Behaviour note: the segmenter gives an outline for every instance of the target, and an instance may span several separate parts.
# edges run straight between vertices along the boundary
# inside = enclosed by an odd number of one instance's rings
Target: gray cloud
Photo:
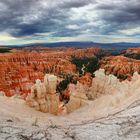
[[[54,0],[0,0],[0,32],[7,32],[13,36],[17,37],[21,37],[29,35],[35,35],[38,33],[49,33],[53,37],[72,37],[79,35],[83,33],[90,34],[117,34],[119,30],[137,27],[140,25],[140,4],[139,0],[108,0],[108,2],[105,0],[60,0],[62,1]],[[67,28],[69,24],[69,27],[74,27],[78,26],[78,28]]]
[[[75,2],[74,0],[70,2],[65,0],[60,3],[51,3],[51,1],[40,0],[29,0],[31,1],[19,0],[21,1],[15,0],[12,1],[8,0],[3,0],[1,3],[2,7],[4,4],[7,8],[3,10],[0,14],[0,22],[1,20],[0,29],[2,31],[7,30],[14,36],[21,36],[28,35],[36,33],[47,32],[64,32],[65,28],[63,27],[68,24],[69,14],[68,12],[70,8],[75,7],[81,7],[88,3],[85,3],[84,1],[80,3],[81,2]],[[42,7],[44,2],[45,5],[46,3],[46,7]],[[12,30],[15,29],[17,30]]]
[[[109,26],[104,30],[106,34],[107,33],[114,32],[121,29],[128,28],[132,28],[140,25],[140,4],[139,0],[125,0],[123,1],[119,1],[115,3],[109,4],[111,3],[105,3],[97,6],[96,9],[98,12],[99,10],[101,20],[104,21],[105,24]]]
[[[79,0],[81,1],[77,0],[78,1],[74,0],[66,0],[68,1],[64,0],[66,1],[62,2],[63,3],[59,6],[62,8],[77,8],[82,7],[91,3],[93,1],[89,0]]]

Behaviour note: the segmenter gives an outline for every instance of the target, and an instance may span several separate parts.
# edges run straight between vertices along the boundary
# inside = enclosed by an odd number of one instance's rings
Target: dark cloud
[[[77,8],[82,7],[91,3],[91,0],[79,0],[81,1],[77,0],[78,1],[74,0],[67,0],[69,1],[65,1],[62,3],[63,4],[59,6],[62,8]]]
[[[7,32],[16,37],[21,37],[29,35],[35,35],[38,33],[49,33],[53,36],[65,37],[66,36],[75,36],[79,35],[85,31],[88,30],[89,33],[96,34],[112,34],[117,33],[118,30],[128,28],[136,27],[140,25],[140,4],[139,0],[118,0],[110,1],[106,2],[106,0],[63,0],[59,1],[57,0],[0,0],[0,32]],[[80,28],[67,28],[68,25],[76,25]],[[72,9],[77,9],[77,12],[73,12]],[[82,11],[82,7],[83,9],[87,6],[87,9]],[[70,17],[74,16],[77,18],[73,19]],[[89,22],[93,22],[93,26],[91,23],[89,26]],[[81,14],[81,16],[75,14]],[[78,11],[80,8],[80,12]]]
[[[108,26],[104,28],[103,32],[108,34],[112,32],[114,32],[118,30],[130,28],[139,26],[140,24],[140,4],[139,0],[123,0],[125,1],[121,1],[114,3],[105,3],[97,6],[96,9],[100,14],[100,17],[103,22],[104,20],[105,25],[107,25]]]
[[[51,32],[56,32],[57,35],[60,32],[65,33],[65,27],[69,22],[68,20],[69,16],[68,9],[74,7],[80,7],[85,6],[83,5],[88,3],[83,1],[83,3],[72,1],[73,2],[67,1],[68,2],[65,1],[59,4],[57,4],[51,7],[51,3],[49,0],[46,8],[42,8],[41,2],[45,2],[47,1],[39,0],[32,0],[28,1],[24,0],[12,0],[14,1],[7,0],[3,0],[1,3],[6,6],[7,6],[7,9],[3,9],[3,10],[0,14],[0,22],[1,20],[0,29],[2,31],[7,30],[8,32],[14,36],[18,37],[22,36],[31,35],[36,33]]]

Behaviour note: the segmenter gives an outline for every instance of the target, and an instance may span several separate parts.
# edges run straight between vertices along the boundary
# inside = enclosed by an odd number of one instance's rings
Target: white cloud
[[[140,34],[140,27],[134,27],[132,28],[119,30],[118,32],[125,35],[131,35]]]
[[[17,39],[16,38],[7,33],[0,33],[0,41],[9,41]]]
[[[72,8],[70,12],[71,12],[71,16],[70,19],[73,20],[80,20],[78,19],[82,20],[93,21],[93,20],[98,18],[98,15],[95,9],[94,9],[96,6],[96,4],[90,4],[83,7],[77,8]]]
[[[78,25],[74,24],[72,25],[67,25],[66,28],[69,29],[75,30],[80,28]]]

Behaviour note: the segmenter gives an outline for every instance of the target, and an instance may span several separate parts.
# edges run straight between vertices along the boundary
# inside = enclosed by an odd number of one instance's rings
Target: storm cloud
[[[62,1],[54,0],[0,0],[0,33],[6,33],[16,38],[23,38],[29,36],[33,38],[35,37],[48,35],[48,37],[72,37],[74,38],[81,35],[86,37],[87,36],[98,35],[96,36],[103,35],[113,35],[117,36],[118,35],[130,36],[135,37],[133,36],[139,37],[140,35],[140,4],[139,0],[113,0],[115,1],[109,0],[60,0]]]

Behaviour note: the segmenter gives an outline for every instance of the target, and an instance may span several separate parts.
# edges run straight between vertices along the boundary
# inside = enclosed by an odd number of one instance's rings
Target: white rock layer
[[[35,84],[31,87],[31,94],[28,95],[26,99],[27,106],[28,104],[29,106],[34,108],[39,111],[47,113],[45,112],[47,112],[57,115],[58,111],[59,103],[59,96],[56,95],[56,89],[57,77],[53,75],[50,75],[46,74],[44,80],[43,84],[39,79],[37,79]]]

